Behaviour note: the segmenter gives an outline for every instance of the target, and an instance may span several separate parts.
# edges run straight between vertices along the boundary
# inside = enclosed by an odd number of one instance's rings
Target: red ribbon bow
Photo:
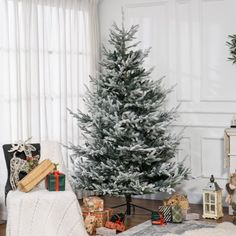
[[[55,186],[55,191],[59,191],[59,180],[60,172],[56,170],[56,171],[53,172],[53,173],[55,177],[55,182],[56,188]]]

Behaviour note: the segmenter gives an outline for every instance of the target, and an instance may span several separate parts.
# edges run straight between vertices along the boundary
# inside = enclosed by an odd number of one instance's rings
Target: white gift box
[[[116,235],[116,230],[114,229],[109,229],[105,227],[98,227],[100,228],[96,228],[96,235],[105,236],[109,236]]]
[[[200,217],[198,213],[188,213],[184,216],[184,220],[188,221],[189,220],[199,220]]]

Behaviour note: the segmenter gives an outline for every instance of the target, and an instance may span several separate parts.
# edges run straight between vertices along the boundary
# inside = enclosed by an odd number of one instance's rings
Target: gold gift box
[[[163,201],[165,206],[179,205],[182,209],[188,210],[189,208],[189,203],[187,197],[183,195],[175,193],[176,194],[173,194],[170,198]]]
[[[87,197],[83,199],[84,207],[88,209],[91,212],[99,211],[103,211],[104,209],[104,203],[103,199],[102,199],[98,197]]]
[[[23,178],[18,184],[18,189],[24,192],[28,192],[31,190],[44,179],[47,175],[49,173],[54,170],[55,166],[50,160],[47,159],[43,161],[36,167]]]
[[[109,209],[111,208],[101,211],[90,212],[88,208],[82,207],[82,209],[83,217],[86,218],[86,216],[90,215],[91,216],[95,216],[96,218],[96,228],[105,226],[106,221],[108,221],[112,215],[113,213],[113,209]]]

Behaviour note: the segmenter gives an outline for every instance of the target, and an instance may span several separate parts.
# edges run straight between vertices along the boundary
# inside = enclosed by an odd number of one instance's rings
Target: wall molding
[[[224,0],[202,0],[202,2],[213,2],[222,1],[226,1]]]
[[[216,111],[193,111],[181,110],[183,111],[179,111],[176,113],[183,114],[195,114],[204,115],[202,114],[206,115],[208,114],[211,115],[235,115],[236,113],[236,111],[234,112]]]
[[[192,158],[191,151],[192,153],[191,144],[191,137],[189,136],[183,136],[180,142],[180,146],[182,144],[183,146],[182,140],[188,140],[188,144],[187,147],[188,145],[188,150],[186,150],[184,151],[188,151],[189,152],[186,157],[186,161],[190,160],[189,161],[189,168],[192,169]],[[180,159],[179,161],[179,155],[177,155],[177,158],[176,158],[179,163]],[[178,151],[184,150],[179,148]]]
[[[203,13],[204,3],[207,3],[212,2],[210,3],[219,2],[225,2],[225,0],[202,0],[200,1],[199,2],[199,14],[200,28],[200,32],[201,56],[201,60],[200,87],[200,102],[219,103],[235,103],[236,101],[236,99],[220,99],[208,97],[203,93],[204,91],[203,80],[207,80],[209,81],[207,74],[205,61],[204,52],[204,46],[203,48],[205,35],[204,32],[204,26],[207,24],[204,24],[204,15]]]
[[[236,100],[235,100],[231,99],[233,100],[227,99],[229,100],[225,99],[227,100],[215,99],[211,99],[201,98],[200,101],[201,102],[218,103],[236,103]],[[202,98],[202,93],[201,96]]]
[[[175,19],[176,17],[175,26],[175,36],[176,40],[175,45],[176,50],[175,55],[176,60],[175,58],[176,65],[175,63],[176,79],[177,86],[176,93],[176,100],[179,102],[192,102],[193,98],[193,92],[192,94],[193,86],[193,79],[191,75],[192,73],[192,29],[191,24],[192,26],[191,15],[191,8],[192,0],[187,0],[189,1],[183,0],[178,0],[177,2],[176,0],[175,11]],[[181,35],[179,31],[179,25],[180,21],[179,16],[182,15],[178,13],[178,7],[184,5],[187,7],[187,18],[188,26],[189,42],[188,52],[189,56],[188,60],[190,64],[190,70],[188,76],[185,72],[187,78],[189,78],[189,86],[190,94],[189,98],[185,99],[181,98],[183,94],[182,93],[181,91],[183,90],[182,86],[183,82],[181,78],[182,78],[183,73],[178,69],[181,68],[181,62],[179,59],[179,57],[181,49],[181,43],[179,39],[180,35]]]
[[[204,140],[207,141],[207,140],[210,141],[208,140],[215,141],[219,141],[224,143],[224,139],[221,137],[210,137],[202,136],[200,139],[201,156],[201,178],[205,179],[209,179],[209,175],[205,176],[203,172],[204,168],[203,165],[204,167],[203,163],[204,165],[204,158],[205,160],[203,153],[203,144]],[[220,177],[215,175],[216,178],[222,180],[226,180],[229,178],[225,177]],[[223,161],[223,157],[222,155],[222,159]]]
[[[191,128],[210,128],[208,129],[216,128],[220,128],[224,129],[228,127],[227,126],[215,125],[202,125],[186,124],[187,125],[183,124],[172,124],[174,125],[170,125],[174,127]]]

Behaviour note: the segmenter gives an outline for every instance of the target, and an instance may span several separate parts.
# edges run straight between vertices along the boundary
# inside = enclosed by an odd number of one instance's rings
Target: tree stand
[[[135,207],[151,212],[152,212],[154,211],[147,208],[140,206],[137,205],[132,203],[132,200],[131,195],[125,195],[126,203],[111,207],[112,208],[118,208],[124,206],[126,206],[126,209],[125,214],[127,215],[131,215],[131,206],[133,209],[133,215],[135,212]]]

